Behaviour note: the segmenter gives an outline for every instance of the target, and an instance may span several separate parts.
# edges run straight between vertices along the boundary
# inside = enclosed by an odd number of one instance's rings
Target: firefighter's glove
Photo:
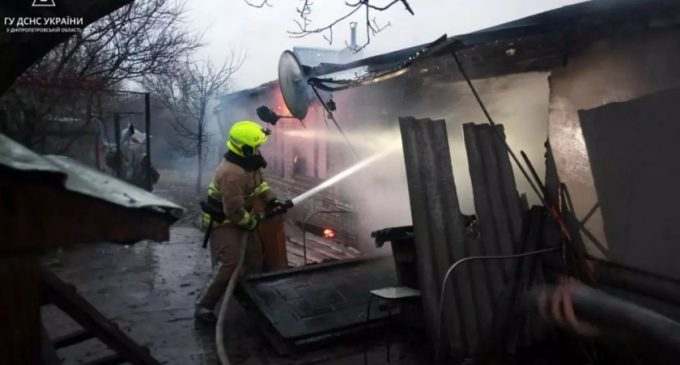
[[[262,219],[263,218],[261,214],[257,213],[247,213],[247,211],[243,219],[240,223],[239,221],[239,226],[247,230],[252,231],[256,229],[259,223]]]
[[[272,217],[286,213],[288,209],[292,208],[293,204],[291,200],[282,201],[278,199],[272,199],[267,203],[266,212],[266,217]]]

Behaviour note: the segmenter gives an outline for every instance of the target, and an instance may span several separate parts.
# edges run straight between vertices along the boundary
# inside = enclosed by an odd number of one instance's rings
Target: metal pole
[[[151,151],[151,144],[150,137],[151,133],[150,128],[150,93],[144,93],[145,111],[145,117],[146,149],[146,182],[146,190],[152,191],[152,176]]]
[[[121,141],[120,118],[120,113],[114,113],[114,132],[116,148],[115,159],[115,164],[114,168],[117,177],[121,177],[122,158],[121,147]]]

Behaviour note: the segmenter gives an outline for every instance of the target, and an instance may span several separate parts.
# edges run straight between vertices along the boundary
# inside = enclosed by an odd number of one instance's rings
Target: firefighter
[[[267,166],[258,148],[267,142],[270,131],[254,121],[241,121],[233,124],[226,142],[227,151],[217,168],[213,179],[208,188],[208,198],[200,204],[204,212],[203,217],[204,224],[207,228],[204,244],[210,241],[210,249],[213,266],[213,273],[196,304],[195,319],[202,321],[215,321],[214,309],[225,290],[239,258],[240,247],[245,235],[247,244],[245,267],[248,272],[261,272],[263,258],[262,243],[255,231],[259,223],[263,218],[263,214],[252,210],[256,200],[261,200],[266,206],[269,212],[284,213],[287,208],[286,203],[276,199],[269,186],[263,179],[261,170]]]

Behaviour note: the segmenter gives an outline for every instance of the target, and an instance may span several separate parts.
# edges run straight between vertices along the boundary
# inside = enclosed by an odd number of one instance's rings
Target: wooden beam
[[[151,356],[148,349],[139,345],[126,334],[118,328],[116,324],[109,320],[85,299],[77,293],[74,287],[64,282],[49,270],[43,268],[39,273],[43,281],[43,289],[50,301],[80,324],[86,330],[92,333],[124,359],[134,365],[156,365],[160,363]]]
[[[78,331],[65,335],[56,339],[52,341],[54,347],[57,349],[74,345],[85,341],[95,337],[93,333],[89,331],[85,330],[78,330]]]

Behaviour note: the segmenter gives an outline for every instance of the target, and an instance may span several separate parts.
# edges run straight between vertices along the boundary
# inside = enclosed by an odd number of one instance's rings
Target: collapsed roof
[[[413,78],[423,78],[427,81],[438,82],[458,81],[461,77],[453,59],[447,56],[454,48],[464,64],[471,78],[483,78],[523,72],[544,71],[564,65],[568,60],[570,54],[585,47],[593,41],[609,34],[680,26],[680,2],[669,0],[595,0],[562,7],[496,26],[465,34],[447,38],[447,43],[453,47],[443,47],[425,56],[423,62],[419,63],[416,72],[408,72],[400,77]],[[390,62],[411,56],[428,45],[419,45],[367,58],[378,69],[389,66]],[[275,81],[270,81],[259,86],[235,92],[224,96],[222,101],[226,103],[239,100],[260,97],[279,84]],[[334,64],[320,64],[321,67],[338,66]]]

